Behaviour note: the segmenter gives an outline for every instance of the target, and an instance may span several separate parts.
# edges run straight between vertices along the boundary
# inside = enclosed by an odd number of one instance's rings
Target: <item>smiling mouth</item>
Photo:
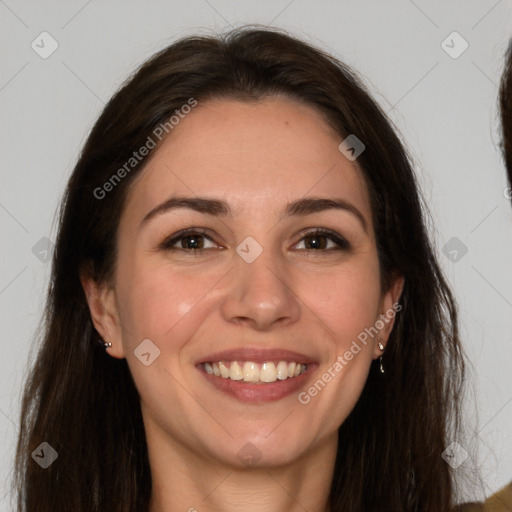
[[[305,373],[308,369],[308,365],[300,362],[276,361],[271,361],[260,363],[249,361],[221,361],[217,362],[206,362],[198,365],[206,374],[215,376],[221,379],[246,382],[254,384],[262,384],[293,379]]]

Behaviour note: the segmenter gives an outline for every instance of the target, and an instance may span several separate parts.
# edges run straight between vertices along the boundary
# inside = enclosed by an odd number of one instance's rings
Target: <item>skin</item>
[[[131,185],[119,225],[118,258],[112,283],[96,283],[85,276],[82,280],[96,329],[111,345],[109,356],[126,359],[140,395],[153,479],[152,512],[183,510],[220,511],[240,510],[265,511],[326,510],[337,445],[337,430],[357,403],[373,360],[382,354],[375,337],[306,405],[299,403],[296,392],[272,403],[244,403],[215,389],[194,364],[214,351],[248,346],[294,350],[312,357],[318,364],[304,386],[305,391],[332,366],[364,329],[371,326],[398,300],[404,282],[398,277],[387,291],[382,289],[368,193],[359,168],[337,149],[342,138],[331,129],[315,109],[289,99],[277,98],[248,103],[232,100],[211,100],[194,108],[151,157],[143,171]],[[221,199],[230,204],[231,215],[211,215],[186,208],[172,209],[141,223],[151,210],[175,195]],[[333,209],[282,218],[287,203],[306,197],[344,199],[360,212],[366,226],[349,210]],[[178,242],[175,249],[161,249],[161,243],[180,230],[191,227],[206,229],[205,249],[190,253]],[[329,245],[316,248],[304,234],[310,228],[327,228],[346,238],[351,248],[340,248],[329,238],[318,237],[315,241]],[[264,250],[254,262],[246,263],[235,250],[247,236],[253,237]],[[160,349],[160,356],[149,366],[143,365],[133,352],[148,337]],[[249,467],[236,455],[248,443],[255,445],[261,458]],[[387,322],[378,336],[385,346],[394,321]]]

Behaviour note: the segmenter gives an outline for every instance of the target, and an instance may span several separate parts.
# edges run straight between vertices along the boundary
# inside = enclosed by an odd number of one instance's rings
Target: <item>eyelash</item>
[[[162,243],[160,248],[164,250],[175,250],[182,251],[194,254],[209,250],[211,248],[201,249],[194,248],[172,247],[181,240],[189,236],[203,237],[213,242],[212,238],[208,236],[206,230],[198,228],[189,228],[176,233]],[[351,249],[350,243],[343,237],[337,233],[328,229],[322,228],[316,228],[303,233],[301,239],[295,245],[301,242],[306,238],[311,237],[326,237],[336,244],[337,248],[319,249],[300,249],[302,250],[316,252],[328,252],[342,250],[347,251]]]

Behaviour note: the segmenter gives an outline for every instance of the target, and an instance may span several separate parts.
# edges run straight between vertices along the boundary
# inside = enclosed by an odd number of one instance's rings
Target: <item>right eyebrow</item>
[[[232,213],[228,203],[222,200],[199,197],[195,198],[189,197],[173,196],[157,206],[147,213],[142,220],[140,226],[141,227],[155,217],[174,209],[190,209],[198,212],[216,216],[223,215],[229,215]]]

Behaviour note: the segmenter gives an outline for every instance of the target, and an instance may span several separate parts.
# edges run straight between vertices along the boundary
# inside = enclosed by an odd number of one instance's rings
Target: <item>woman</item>
[[[266,30],[240,29],[220,38],[192,37],[173,44],[146,62],[109,102],[92,131],[69,182],[62,208],[42,346],[25,391],[17,459],[19,510],[129,511],[211,510],[408,511],[449,511],[455,500],[454,476],[464,450],[451,443],[459,439],[459,401],[464,369],[453,297],[439,268],[424,225],[424,215],[410,161],[393,128],[354,73],[333,58],[285,34]]]

